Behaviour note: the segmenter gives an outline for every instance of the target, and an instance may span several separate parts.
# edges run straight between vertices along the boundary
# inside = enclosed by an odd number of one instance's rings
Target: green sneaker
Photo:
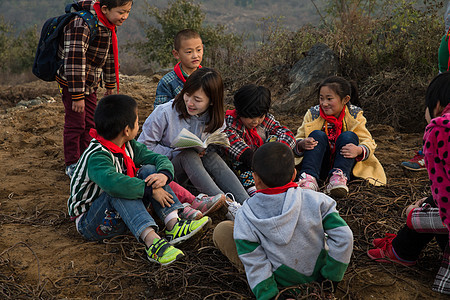
[[[203,229],[207,229],[213,221],[209,217],[205,216],[199,220],[184,220],[178,219],[178,222],[174,226],[172,230],[165,230],[165,237],[171,245],[175,245],[180,243],[190,238],[198,233],[200,233]]]
[[[183,257],[184,257],[184,253],[180,250],[170,245],[166,239],[160,238],[162,239],[154,238],[152,245],[148,248],[146,250],[148,258],[151,262],[156,262],[162,265],[166,265],[170,264]]]

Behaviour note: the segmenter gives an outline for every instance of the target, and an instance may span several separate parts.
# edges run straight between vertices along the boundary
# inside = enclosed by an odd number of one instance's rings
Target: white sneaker
[[[225,199],[228,211],[226,215],[226,218],[233,221],[235,220],[235,217],[237,212],[241,207],[242,205],[234,200],[234,196],[230,193],[226,193],[226,199]]]

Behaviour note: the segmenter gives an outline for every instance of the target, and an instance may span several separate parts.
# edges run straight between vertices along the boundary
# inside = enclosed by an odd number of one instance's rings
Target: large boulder
[[[339,73],[339,62],[333,51],[329,47],[321,43],[317,43],[306,53],[305,57],[300,60],[294,65],[289,73],[289,79],[292,83],[290,87],[290,90],[285,99],[283,99],[274,103],[274,109],[281,112],[290,112],[303,113],[311,106],[318,103],[316,92],[317,84],[329,76],[335,75]]]

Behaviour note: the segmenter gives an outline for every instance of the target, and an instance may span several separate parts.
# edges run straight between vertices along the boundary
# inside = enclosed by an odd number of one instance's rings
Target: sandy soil
[[[124,236],[105,243],[86,242],[76,231],[74,224],[68,219],[66,205],[69,187],[69,179],[64,173],[64,164],[62,146],[62,134],[64,111],[55,83],[37,82],[14,87],[2,87],[0,95],[1,110],[0,119],[0,298],[23,299],[35,298],[50,299],[102,299],[106,298],[139,299],[249,299],[253,297],[246,284],[245,275],[239,274],[215,248],[211,240],[211,231],[194,245],[184,245],[188,259],[165,268],[156,267],[145,259],[143,248],[132,236]],[[375,188],[357,181],[350,185],[351,192],[348,198],[338,201],[338,208],[353,230],[355,237],[355,246],[351,264],[336,294],[336,298],[355,299],[444,299],[445,297],[430,290],[442,255],[434,243],[426,249],[417,266],[408,268],[372,262],[365,254],[373,237],[380,237],[386,232],[395,232],[405,222],[400,213],[406,205],[429,193],[426,173],[405,172],[398,163],[410,158],[421,145],[421,134],[401,134],[386,126],[372,125],[370,129],[378,144],[377,155],[385,168],[389,181],[386,187]],[[151,110],[158,78],[124,77],[121,81],[121,93],[132,95],[139,103],[141,125]],[[21,100],[30,100],[44,95],[45,103],[24,109],[15,108],[6,110]],[[301,124],[301,117],[275,114],[279,120],[294,131]],[[53,97],[55,101],[48,102]]]

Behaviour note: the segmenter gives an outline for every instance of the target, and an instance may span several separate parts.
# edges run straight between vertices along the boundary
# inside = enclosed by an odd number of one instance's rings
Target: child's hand
[[[104,94],[105,97],[109,95],[112,95],[114,90],[115,89],[106,89],[105,93]]]
[[[174,203],[173,196],[162,188],[155,188],[157,189],[153,189],[152,194],[153,198],[163,207],[169,207]]]
[[[318,143],[313,137],[308,137],[300,141],[299,142],[300,148],[304,150],[313,150]]]
[[[360,155],[361,155],[363,151],[362,147],[356,145],[351,143],[349,143],[342,147],[340,153],[346,158],[355,158]]]
[[[75,112],[79,113],[83,113],[85,108],[85,100],[80,100],[76,101],[72,101],[72,110]]]
[[[145,181],[147,184],[147,186],[152,186],[153,189],[157,189],[162,187],[166,185],[168,178],[166,175],[159,173],[155,173],[150,175],[145,179]]]
[[[428,198],[426,197],[423,198],[416,201],[412,204],[407,207],[405,213],[407,217],[412,209],[413,211],[413,209],[421,207],[423,203],[423,202]]]
[[[203,157],[206,153],[206,150],[203,151],[199,153],[198,152],[199,157]]]

